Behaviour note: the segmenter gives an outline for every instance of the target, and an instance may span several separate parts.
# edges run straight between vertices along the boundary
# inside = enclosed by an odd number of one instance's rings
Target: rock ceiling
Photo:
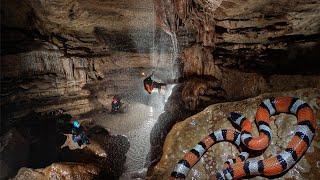
[[[320,3],[315,0],[274,0],[270,1],[256,0],[231,0],[227,1],[213,0],[145,0],[116,1],[106,0],[27,0],[19,1],[3,0],[1,8],[1,73],[1,88],[2,98],[1,107],[9,113],[1,116],[9,119],[22,117],[31,111],[41,112],[62,107],[66,108],[70,113],[79,114],[88,112],[93,109],[104,107],[112,95],[130,92],[134,94],[141,92],[141,72],[150,72],[156,68],[164,70],[171,66],[172,40],[173,34],[177,38],[182,75],[186,79],[192,76],[205,76],[216,83],[225,96],[237,99],[256,95],[263,92],[259,85],[249,83],[254,93],[234,97],[234,92],[230,92],[230,79],[243,78],[240,82],[255,82],[244,78],[256,76],[267,84],[262,87],[271,88],[269,74],[308,74],[312,76],[319,74],[316,59],[319,51]],[[164,61],[160,63],[152,62],[150,53],[155,48],[160,51]],[[320,87],[316,77],[311,77],[310,82],[302,78],[300,86]],[[229,72],[231,68],[237,72]],[[226,85],[220,85],[224,81]]]

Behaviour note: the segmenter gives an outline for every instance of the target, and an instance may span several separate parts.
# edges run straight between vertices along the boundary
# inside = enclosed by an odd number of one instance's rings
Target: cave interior
[[[320,1],[310,0],[150,0],[1,0],[1,110],[0,143],[0,179],[168,179],[175,165],[184,153],[209,133],[222,128],[236,129],[227,119],[228,113],[234,111],[242,113],[253,121],[258,106],[263,99],[278,96],[293,96],[303,99],[312,107],[319,127],[320,123]],[[320,175],[320,139],[319,128],[312,143],[305,154],[294,167],[272,178],[289,179],[317,179]],[[223,142],[209,150],[189,174],[187,179],[207,179],[220,169],[225,160],[236,155],[239,151],[230,144]],[[286,147],[297,124],[294,116],[279,114],[271,124],[274,141],[265,151],[257,153],[261,159],[273,156]],[[90,140],[90,144],[83,147],[74,143],[70,134],[70,118],[61,120],[62,115],[69,115],[80,122]],[[155,82],[165,83],[160,89],[154,88],[150,94],[145,91],[143,82],[150,74]],[[113,112],[112,100],[115,96],[122,100],[120,111]],[[254,176],[249,178],[256,179],[269,177]],[[259,134],[256,128],[254,134]]]

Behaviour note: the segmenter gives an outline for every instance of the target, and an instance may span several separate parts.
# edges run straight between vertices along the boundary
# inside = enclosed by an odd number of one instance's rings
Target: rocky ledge
[[[71,140],[70,134],[65,134],[64,130],[54,123],[54,119],[48,119],[44,116],[39,116],[38,118],[34,117],[29,120],[26,119],[24,124],[11,129],[0,137],[0,179],[7,179],[15,176],[15,179],[95,179],[99,178],[104,179],[118,179],[121,174],[125,171],[126,154],[130,145],[126,137],[119,135],[112,135],[102,127],[85,123],[84,124],[88,136],[90,140],[90,144],[85,146],[80,147]]]
[[[166,138],[163,148],[163,154],[160,161],[157,165],[149,170],[148,175],[148,179],[162,179],[169,176],[178,160],[199,141],[208,134],[219,129],[235,129],[227,118],[229,112],[233,111],[240,112],[251,120],[253,120],[257,107],[263,99],[276,96],[292,96],[301,98],[310,104],[316,114],[318,125],[320,116],[320,89],[302,89],[294,91],[289,91],[278,93],[271,93],[265,94],[252,98],[241,101],[224,103],[212,105],[196,115],[190,117],[185,120],[174,125]],[[187,179],[208,179],[209,176],[221,169],[225,160],[235,157],[238,152],[236,148],[230,143],[223,142],[213,146],[190,171]],[[281,114],[273,117],[276,120],[271,123],[271,128],[274,136],[270,145],[263,154],[257,157],[261,159],[273,156],[286,147],[293,134],[296,123],[296,118],[291,115]],[[319,147],[320,135],[316,129],[316,135],[311,146],[306,153],[294,167],[280,178],[314,179],[319,176],[320,146]],[[257,133],[257,129],[254,129],[254,135]],[[256,180],[262,177],[255,177]]]
[[[87,180],[96,178],[99,174],[100,169],[94,165],[93,164],[71,163],[55,163],[43,169],[40,169],[21,168],[18,173],[13,179],[14,180],[19,180],[40,179],[71,179],[69,180],[78,179],[83,179]]]

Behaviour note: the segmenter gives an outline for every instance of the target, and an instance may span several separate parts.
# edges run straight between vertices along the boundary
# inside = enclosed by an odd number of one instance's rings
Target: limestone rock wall
[[[219,0],[215,1],[197,0],[176,0],[172,1],[158,0],[162,3],[155,4],[159,6],[157,9],[160,16],[158,22],[164,27],[178,34],[188,29],[189,32],[196,31],[196,43],[204,47],[207,51],[211,51],[215,61],[221,61],[226,66],[237,67],[247,71],[251,70],[246,68],[267,68],[267,70],[275,70],[277,66],[286,65],[288,59],[305,67],[312,68],[308,71],[316,71],[310,64],[317,55],[319,38],[319,22],[320,18],[318,13],[320,6],[319,2],[315,1],[296,0],[292,1],[283,0],[279,1],[275,1],[233,0],[229,1]],[[174,7],[174,10],[165,8],[169,2]],[[304,57],[305,62],[300,62],[302,57]],[[295,50],[300,49],[298,54]],[[174,14],[169,17],[168,14]],[[167,16],[161,15],[166,13]]]
[[[320,8],[319,2],[299,0],[289,1],[267,1],[235,0],[227,1],[219,0],[215,1],[195,0],[176,0],[172,1],[158,0],[156,6],[158,17],[157,22],[163,29],[176,34],[179,40],[180,53],[183,76],[186,80],[182,94],[186,105],[189,109],[194,110],[224,99],[227,101],[240,99],[255,96],[261,93],[283,90],[291,90],[306,87],[319,88],[319,60],[319,28],[320,17],[318,12]],[[190,31],[195,39],[188,41],[179,39],[179,35]],[[195,78],[198,84],[192,83]],[[167,8],[170,3],[173,8]]]
[[[74,115],[85,114],[94,109],[109,108],[112,96],[116,94],[134,96],[139,93],[143,92],[141,84],[143,79],[142,72],[149,73],[157,65],[159,69],[167,69],[170,63],[153,63],[151,59],[150,50],[153,46],[153,37],[156,30],[153,26],[153,3],[148,1],[88,1],[62,1],[58,0],[50,1],[34,1],[24,0],[20,2],[4,0],[1,4],[1,109],[1,129],[14,124],[31,112],[46,112],[61,108]],[[166,52],[161,56],[165,58],[171,54]]]
[[[292,90],[309,87],[320,88],[320,75],[282,75],[277,74],[266,76],[258,73],[244,72],[237,70],[225,68],[218,68],[213,70],[204,76],[193,76],[184,82],[182,92],[182,99],[186,107],[191,110],[198,110],[215,103],[220,102],[231,101],[238,100],[258,95],[262,93],[271,92],[275,92]]]
[[[279,77],[269,75],[278,74],[290,75],[299,74],[319,75],[317,56],[319,37],[319,12],[320,5],[318,1],[293,0],[269,1],[236,0],[228,1],[178,0],[171,1],[163,0],[106,1],[58,0],[49,1],[25,0],[19,2],[4,0],[1,7],[1,45],[1,106],[3,110],[2,117],[13,121],[30,111],[44,111],[63,107],[73,114],[82,114],[109,104],[110,96],[129,92],[133,94],[141,92],[142,72],[160,71],[164,74],[170,74],[173,66],[181,66],[183,78],[187,80],[191,77],[198,76],[202,79],[217,80],[219,92],[208,93],[221,95],[220,91],[224,91],[225,99],[239,99],[256,95],[262,92],[267,92],[270,86],[280,89],[284,88],[273,85]],[[318,81],[315,86],[315,79],[319,76],[311,77],[307,76],[298,87],[318,87]],[[214,98],[200,97],[207,100],[206,104],[214,103]],[[152,53],[155,49],[161,58],[161,63]],[[280,79],[287,81],[296,78],[281,76]],[[240,85],[236,86],[232,82],[241,82],[242,87],[249,87],[242,90]],[[290,87],[296,86],[293,81],[289,81]],[[172,55],[175,50],[179,55]],[[197,101],[192,104],[202,104]],[[22,113],[20,109],[27,110]]]

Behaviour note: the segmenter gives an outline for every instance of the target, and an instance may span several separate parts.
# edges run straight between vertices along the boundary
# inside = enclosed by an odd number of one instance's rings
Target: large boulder
[[[166,138],[163,148],[163,154],[161,159],[156,166],[149,170],[148,175],[148,179],[167,179],[176,164],[183,156],[189,150],[206,135],[216,130],[223,129],[235,129],[227,118],[229,112],[235,111],[241,113],[253,121],[258,105],[266,98],[277,96],[290,96],[299,97],[310,104],[316,114],[318,125],[320,116],[320,89],[301,89],[296,91],[290,91],[278,93],[270,93],[261,95],[257,97],[235,102],[231,102],[212,105],[201,112],[178,123],[173,127]],[[214,145],[210,149],[192,169],[189,173],[187,179],[207,179],[213,174],[222,168],[224,161],[237,155],[239,151],[232,144],[225,142]],[[293,134],[297,122],[294,115],[281,114],[271,118],[275,120],[271,122],[271,128],[273,132],[273,138],[271,143],[264,153],[256,158],[266,158],[277,154],[286,147]],[[318,129],[311,146],[306,153],[295,166],[280,178],[315,179],[320,175],[319,167],[320,155],[320,147],[319,145],[320,137]],[[254,125],[254,135],[257,135],[257,130]],[[258,179],[261,177],[254,177]]]
[[[53,164],[43,169],[39,169],[21,168],[18,173],[13,179],[14,180],[26,180],[35,179],[33,180],[50,179],[61,180],[65,179],[74,180],[78,179],[89,180],[93,179],[98,177],[100,170],[99,168],[92,164],[72,163],[53,163]]]
[[[65,134],[66,138],[67,137],[65,142],[61,147],[61,148],[68,147],[70,150],[81,149],[85,148],[88,151],[100,157],[105,158],[106,158],[107,155],[105,151],[102,146],[98,143],[94,141],[93,142],[91,141],[89,145],[84,144],[80,146],[75,142],[72,139],[72,134]]]

